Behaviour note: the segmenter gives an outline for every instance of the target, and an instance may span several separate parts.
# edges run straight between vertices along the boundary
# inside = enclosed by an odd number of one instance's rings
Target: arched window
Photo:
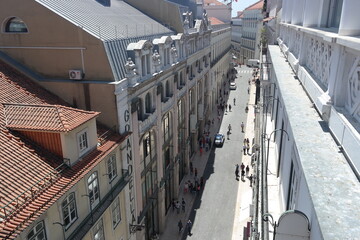
[[[152,112],[151,101],[151,97],[150,93],[147,93],[145,99],[145,109],[146,113],[150,113]]]
[[[6,32],[13,32],[24,33],[28,32],[27,26],[25,24],[20,18],[14,17],[12,18],[11,18],[6,22],[5,31]]]

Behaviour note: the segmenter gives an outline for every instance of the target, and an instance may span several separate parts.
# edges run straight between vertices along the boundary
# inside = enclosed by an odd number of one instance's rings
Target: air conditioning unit
[[[80,80],[84,77],[83,76],[82,70],[69,70],[69,78],[72,79],[76,80]]]

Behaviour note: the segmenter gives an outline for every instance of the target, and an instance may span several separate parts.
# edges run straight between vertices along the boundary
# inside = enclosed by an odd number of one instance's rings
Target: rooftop
[[[86,121],[90,118],[95,117],[98,113],[69,108],[65,102],[33,82],[25,76],[17,72],[0,60],[0,190],[0,239],[15,239],[20,232],[33,222],[86,174],[125,138],[115,133],[107,135],[98,147],[70,168],[65,165],[60,157],[35,144],[15,130],[7,127],[7,120],[13,121],[14,126],[21,126],[21,130],[29,125],[41,128],[40,122],[46,122],[47,126],[45,129],[61,126],[60,130],[69,129]],[[42,121],[34,121],[37,125],[27,121],[33,117],[38,118]],[[58,113],[59,109],[66,111],[62,117]],[[25,118],[20,115],[24,110],[28,111]],[[99,135],[105,132],[101,126],[98,130]],[[67,121],[68,125],[61,125],[60,121]],[[67,118],[74,115],[72,120]],[[38,110],[43,109],[44,113]]]
[[[300,157],[299,162],[299,168],[303,173],[313,206],[316,212],[309,216],[309,219],[316,217],[318,221],[324,239],[357,239],[360,235],[360,213],[356,210],[360,208],[360,184],[344,156],[340,151],[336,143],[328,130],[323,127],[322,120],[319,115],[313,107],[310,100],[299,81],[294,80],[294,75],[278,46],[274,45],[269,45],[269,49],[272,65],[274,69],[283,101],[289,119],[290,127],[295,139],[297,152]]]
[[[262,9],[264,4],[264,0],[261,0],[253,4],[246,8],[245,9],[244,11],[249,10],[253,10]]]
[[[224,24],[224,22],[215,17],[209,17],[208,19],[210,20],[212,26],[213,25]]]

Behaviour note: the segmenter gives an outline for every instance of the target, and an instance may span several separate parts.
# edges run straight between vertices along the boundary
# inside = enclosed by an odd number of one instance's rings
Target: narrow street
[[[250,186],[246,177],[244,182],[239,179],[239,181],[235,179],[235,164],[241,164],[243,156],[242,147],[245,134],[241,132],[241,122],[247,123],[247,115],[244,111],[249,99],[248,88],[248,81],[251,77],[252,69],[244,66],[237,68],[238,72],[236,81],[237,89],[229,91],[229,97],[227,103],[232,105],[232,110],[225,112],[220,127],[220,133],[225,134],[225,142],[222,148],[213,148],[204,171],[205,187],[201,195],[195,200],[190,218],[193,223],[192,234],[191,236],[184,234],[183,239],[195,239],[199,240],[210,239],[219,239],[223,240],[234,239],[241,239],[232,236],[233,232],[235,215],[236,211],[239,186],[240,183],[246,187]],[[233,127],[229,139],[227,139],[226,134],[229,123]],[[236,105],[234,106],[233,98],[236,98]]]

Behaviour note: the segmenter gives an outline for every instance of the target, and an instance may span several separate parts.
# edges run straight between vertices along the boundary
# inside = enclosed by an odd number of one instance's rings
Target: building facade
[[[261,0],[248,7],[243,11],[242,16],[242,23],[241,44],[241,48],[240,63],[246,64],[248,59],[260,59],[260,40],[261,30],[263,26],[263,5],[265,1]]]
[[[102,113],[98,118],[106,127],[115,129],[123,136],[127,136],[119,146],[117,156],[119,169],[125,169],[126,177],[118,174],[119,179],[126,180],[126,184],[121,186],[119,205],[115,197],[107,212],[96,212],[90,207],[86,218],[76,223],[76,230],[66,230],[64,239],[72,239],[81,236],[85,239],[95,238],[94,233],[103,232],[107,239],[150,239],[166,227],[166,218],[172,199],[178,197],[179,185],[188,172],[189,164],[199,147],[198,142],[216,104],[216,100],[228,75],[230,59],[230,29],[228,25],[219,27],[213,32],[207,16],[202,10],[202,2],[188,0],[188,6],[160,0],[150,0],[145,4],[138,1],[50,1],[34,0],[21,5],[17,0],[0,10],[0,16],[3,20],[0,53],[2,59],[7,63],[53,93],[59,96],[72,106]],[[117,189],[118,185],[105,185],[105,179],[111,175],[103,171],[107,165],[100,165],[97,174],[84,177],[94,189],[99,181],[102,185],[99,200],[95,201],[99,210],[110,202],[107,188]],[[121,230],[111,230],[111,209],[121,209]],[[57,28],[51,28],[51,34],[43,35],[47,28],[47,21]],[[46,232],[53,232],[53,228],[62,229],[46,222]],[[23,229],[20,239],[25,239],[30,229]],[[38,18],[33,18],[26,9],[31,9],[37,13]],[[57,219],[58,224],[65,225],[61,219]],[[91,226],[90,230],[83,226]],[[109,171],[113,169],[110,164]]]
[[[360,3],[356,1],[307,1],[283,1],[280,9],[281,15],[277,16],[279,25],[278,45],[269,45],[267,57],[262,57],[263,64],[269,67],[269,82],[264,96],[272,111],[264,113],[270,121],[266,134],[275,137],[274,154],[268,158],[276,167],[276,179],[279,190],[278,198],[280,212],[274,211],[270,213],[277,216],[288,210],[297,210],[303,212],[309,220],[310,239],[356,239],[359,235],[359,215],[352,210],[359,208],[359,169],[360,165],[358,159],[360,138],[359,131],[359,101],[357,97],[360,93],[357,87],[359,80],[359,60],[360,46],[358,16],[355,9],[359,9]],[[272,9],[278,9],[275,4]]]

